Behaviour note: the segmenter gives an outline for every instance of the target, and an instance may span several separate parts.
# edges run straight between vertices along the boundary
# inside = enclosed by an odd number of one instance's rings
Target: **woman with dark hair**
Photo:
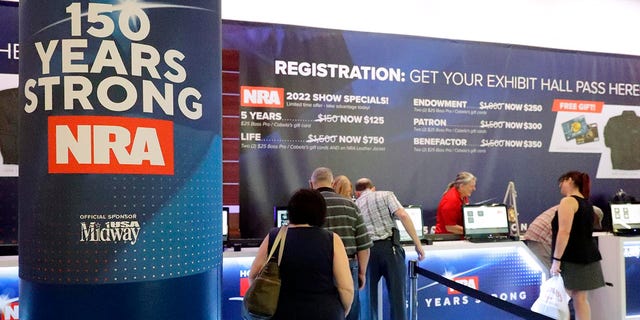
[[[436,226],[435,233],[439,234],[446,233],[463,234],[463,221],[462,206],[469,203],[469,198],[476,189],[476,177],[472,174],[464,171],[457,174],[454,180],[449,183],[443,195],[437,208],[436,217]]]
[[[280,267],[281,287],[277,309],[273,319],[344,319],[353,301],[354,286],[344,245],[339,236],[322,228],[326,215],[326,203],[321,193],[311,189],[301,189],[292,196],[288,204],[289,223]],[[250,270],[249,278],[251,282],[266,262],[267,256],[280,228],[274,228],[264,239]]]
[[[590,195],[590,179],[588,174],[576,171],[571,171],[562,175],[558,180],[560,193],[564,196],[561,200],[556,214],[552,221],[552,247],[553,259],[550,271],[551,276],[561,274],[566,288],[574,307],[576,319],[581,320],[591,320],[591,313],[588,298],[588,291],[604,286],[604,280],[600,262],[601,256],[596,244],[592,237],[594,218],[594,211],[592,203],[588,199]]]

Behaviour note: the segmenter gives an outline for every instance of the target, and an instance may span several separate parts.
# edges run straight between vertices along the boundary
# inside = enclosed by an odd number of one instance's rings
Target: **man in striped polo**
[[[328,168],[324,167],[318,167],[312,174],[310,181],[311,187],[319,191],[324,196],[327,206],[327,213],[324,227],[329,230],[334,232],[340,236],[344,244],[349,261],[354,283],[354,300],[352,304],[351,310],[346,319],[359,319],[360,311],[360,306],[358,290],[364,288],[366,277],[366,273],[369,256],[369,248],[373,245],[366,227],[357,205],[351,200],[340,195],[332,189],[333,177],[332,171]]]

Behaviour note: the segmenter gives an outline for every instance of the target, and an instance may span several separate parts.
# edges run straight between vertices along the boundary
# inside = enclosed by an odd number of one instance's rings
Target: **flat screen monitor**
[[[275,208],[274,206],[274,222],[276,227],[280,227],[283,226],[288,225],[288,214],[287,207],[280,206],[276,206]]]
[[[613,233],[617,235],[640,235],[640,203],[610,203],[612,223]]]
[[[0,244],[0,256],[17,256],[18,254],[18,245],[16,244]],[[1,282],[0,280],[0,288],[1,286],[2,280]],[[1,266],[3,264],[1,263],[0,263]]]
[[[404,210],[406,211],[410,218],[414,226],[417,235],[419,239],[423,239],[423,223],[422,210],[421,206],[404,206]],[[412,243],[412,240],[401,221],[396,219],[396,225],[399,231],[400,237],[400,241],[404,243]]]
[[[467,205],[463,206],[463,213],[464,233],[466,238],[508,238],[509,234],[509,223],[507,206],[503,204],[483,204],[481,205]]]
[[[222,232],[223,240],[226,241],[228,237],[228,223],[229,207],[223,207],[222,210]]]

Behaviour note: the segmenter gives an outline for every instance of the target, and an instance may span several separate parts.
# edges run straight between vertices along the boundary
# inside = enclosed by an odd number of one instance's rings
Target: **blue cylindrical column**
[[[20,152],[21,156],[19,185],[20,319],[219,319],[222,258],[221,213],[222,202],[220,20],[220,5],[218,0],[196,1],[189,0],[154,2],[104,0],[88,1],[20,1]]]

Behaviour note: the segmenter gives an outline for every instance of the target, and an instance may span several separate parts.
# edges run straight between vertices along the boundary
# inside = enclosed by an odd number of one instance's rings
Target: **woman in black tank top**
[[[322,228],[326,214],[326,203],[321,193],[310,189],[301,189],[293,195],[288,204],[289,223],[280,268],[281,286],[276,314],[270,319],[343,320],[351,307],[354,294],[354,287],[348,260],[342,239],[334,233]],[[253,281],[265,261],[279,229],[275,228],[264,239],[250,270],[249,279]],[[277,250],[274,255],[278,255]]]
[[[553,260],[550,272],[551,276],[561,274],[567,291],[571,297],[576,315],[576,319],[583,320],[591,319],[590,305],[588,299],[588,291],[604,286],[604,281],[600,263],[601,257],[596,244],[592,238],[594,215],[593,205],[588,199],[590,192],[590,179],[588,174],[575,171],[570,171],[561,176],[558,180],[560,191],[564,197],[560,202],[557,213],[552,221],[552,229],[553,233],[552,246]]]

